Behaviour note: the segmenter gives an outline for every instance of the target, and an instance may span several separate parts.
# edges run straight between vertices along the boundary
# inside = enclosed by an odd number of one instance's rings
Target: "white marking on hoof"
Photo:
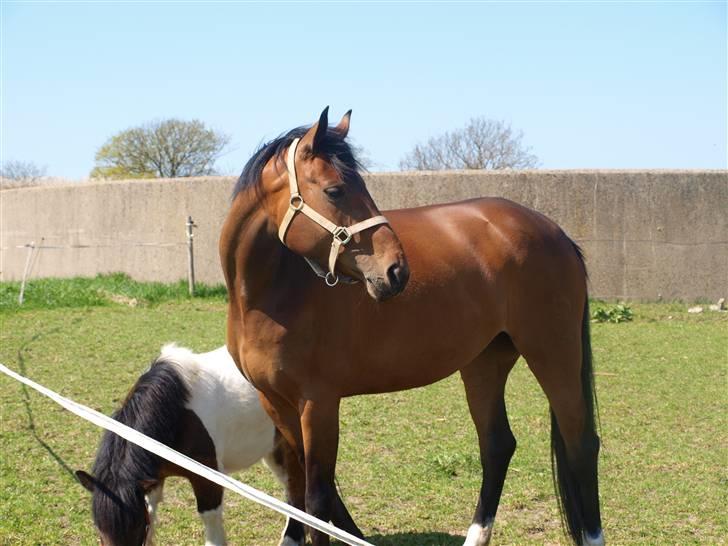
[[[218,508],[199,513],[199,515],[203,522],[205,527],[205,546],[225,546],[226,544],[225,533],[223,523],[223,509],[222,504]]]
[[[589,536],[589,534],[585,532],[583,534],[582,546],[605,546],[605,542],[602,530],[600,529],[595,536]]]
[[[467,533],[466,539],[463,546],[484,546],[488,545],[491,537],[493,525],[492,519],[483,526],[474,523],[470,526]]]

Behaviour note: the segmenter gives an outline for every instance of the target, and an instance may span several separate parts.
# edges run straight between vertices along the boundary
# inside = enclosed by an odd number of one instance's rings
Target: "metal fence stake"
[[[192,217],[188,216],[186,227],[188,254],[188,291],[190,296],[194,296],[195,290],[194,256],[193,240],[194,236],[193,232],[193,228],[198,227],[194,223]]]
[[[26,245],[28,252],[24,269],[18,300],[18,304],[22,306],[24,299],[24,294],[26,283],[27,278],[30,268],[31,262],[35,248],[35,243],[34,241]]]

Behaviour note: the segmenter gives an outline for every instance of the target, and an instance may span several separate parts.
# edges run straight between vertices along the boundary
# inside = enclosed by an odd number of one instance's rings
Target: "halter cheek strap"
[[[332,240],[328,263],[328,271],[324,271],[319,265],[306,257],[306,260],[317,275],[324,278],[328,286],[334,286],[339,282],[339,278],[335,272],[336,263],[341,247],[346,245],[355,234],[381,224],[388,223],[387,219],[381,215],[370,218],[347,227],[338,226],[317,212],[305,203],[299,191],[295,166],[295,154],[300,139],[296,138],[292,143],[287,154],[287,166],[290,191],[289,206],[285,214],[278,231],[279,238],[284,245],[286,234],[296,213],[300,212],[332,234]]]

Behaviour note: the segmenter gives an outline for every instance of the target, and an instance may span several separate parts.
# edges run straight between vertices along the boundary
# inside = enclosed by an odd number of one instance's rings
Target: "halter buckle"
[[[298,193],[294,193],[290,196],[289,203],[292,210],[296,211],[300,211],[304,206],[304,202],[302,196]]]
[[[340,226],[335,229],[333,233],[333,237],[339,241],[342,245],[346,245],[350,241],[352,236],[346,227]]]
[[[336,286],[338,284],[339,280],[338,276],[335,273],[331,272],[327,272],[325,276],[325,281],[327,285],[327,286],[332,287]]]

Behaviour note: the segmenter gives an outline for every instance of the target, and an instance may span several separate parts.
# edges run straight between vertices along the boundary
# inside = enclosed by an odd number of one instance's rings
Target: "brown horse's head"
[[[294,130],[284,137],[285,150],[280,145],[280,156],[272,158],[262,169],[260,181],[269,215],[277,227],[285,225],[281,238],[290,250],[322,266],[322,270],[330,270],[331,279],[340,274],[366,283],[368,293],[376,300],[384,300],[399,294],[404,288],[409,277],[408,265],[400,242],[384,218],[352,235],[344,244],[332,251],[333,227],[350,228],[353,233],[359,223],[379,216],[379,211],[368,191],[359,170],[360,166],[346,140],[349,128],[351,110],[347,112],[336,127],[328,127],[328,106],[313,127]],[[292,145],[297,146],[287,168],[282,168],[283,161]],[[300,198],[291,198],[292,189],[290,183],[293,176],[297,179],[297,188]],[[291,206],[302,207],[305,202],[306,211],[290,212]],[[337,234],[342,240],[348,238],[345,232]],[[324,220],[315,220],[317,213]],[[325,227],[326,221],[330,223],[330,228]]]

